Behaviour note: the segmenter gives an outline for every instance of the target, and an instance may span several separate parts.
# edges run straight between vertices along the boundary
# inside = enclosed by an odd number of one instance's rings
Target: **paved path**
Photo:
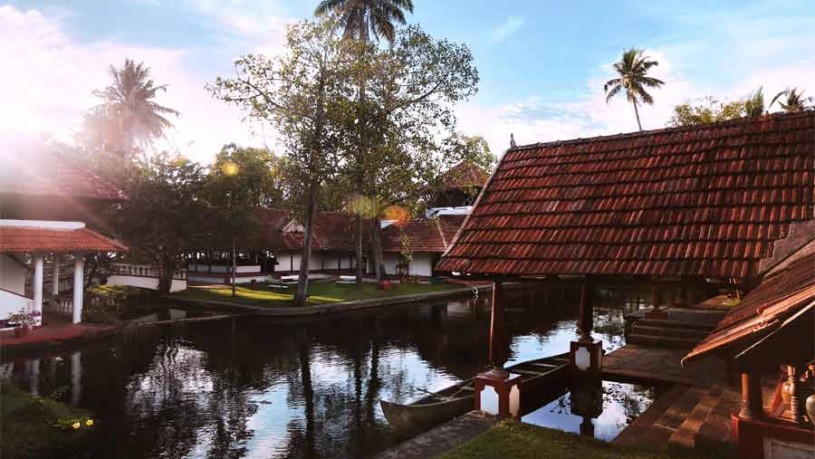
[[[603,357],[603,373],[611,375],[632,378],[653,380],[665,382],[707,387],[716,384],[720,384],[726,381],[726,365],[723,359],[716,357],[707,357],[691,364],[686,368],[681,367],[681,359],[689,350],[644,346],[633,344],[628,344]]]
[[[377,455],[372,459],[425,459],[441,455],[474,438],[485,432],[497,422],[496,418],[477,411],[472,411],[462,416],[436,427],[413,438],[397,445]]]

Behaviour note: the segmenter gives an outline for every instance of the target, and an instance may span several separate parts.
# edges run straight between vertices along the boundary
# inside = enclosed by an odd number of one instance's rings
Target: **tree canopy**
[[[696,102],[689,101],[674,107],[673,114],[668,122],[668,126],[675,127],[686,126],[730,120],[740,118],[746,115],[745,100],[727,101],[722,101],[710,96],[708,96]]]

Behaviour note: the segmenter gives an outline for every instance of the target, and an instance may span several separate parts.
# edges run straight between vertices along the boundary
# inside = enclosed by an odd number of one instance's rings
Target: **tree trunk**
[[[308,285],[309,263],[312,250],[313,224],[317,206],[316,199],[317,190],[315,184],[309,186],[307,201],[308,199],[304,224],[304,237],[302,258],[299,270],[297,289],[294,300],[296,306],[301,306],[305,305],[307,297]]]
[[[383,258],[383,249],[379,230],[380,222],[378,218],[373,218],[371,221],[371,247],[374,266],[377,281],[384,281],[385,273]]]
[[[160,271],[159,281],[158,288],[158,292],[163,294],[170,293],[173,277],[174,272],[176,267],[172,257],[164,256]]]
[[[356,277],[355,282],[358,286],[362,284],[362,279],[364,272],[364,268],[362,263],[363,259],[363,216],[358,213],[355,223],[355,245],[356,267]]]
[[[638,111],[638,105],[635,99],[633,102],[636,119],[638,125],[639,131],[643,131],[642,127],[639,114]]]

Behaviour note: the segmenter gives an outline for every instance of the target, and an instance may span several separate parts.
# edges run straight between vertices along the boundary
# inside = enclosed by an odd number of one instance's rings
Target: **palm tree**
[[[150,68],[144,66],[144,62],[135,65],[134,60],[126,59],[123,67],[118,69],[111,65],[109,71],[114,82],[102,91],[95,91],[94,95],[104,100],[95,110],[109,125],[110,134],[107,141],[110,147],[123,152],[126,156],[130,156],[134,143],[144,145],[156,138],[161,137],[166,129],[172,127],[172,123],[164,116],[169,115],[179,115],[176,110],[158,104],[154,100],[159,91],[166,91],[167,85],[156,85],[150,77]]]
[[[781,108],[786,112],[799,112],[813,107],[814,97],[804,97],[803,95],[804,91],[793,87],[794,88],[788,88],[778,93],[772,100],[770,104],[770,108],[777,100]],[[783,96],[786,100],[778,100]]]
[[[763,91],[763,87],[759,87],[756,91],[749,96],[745,101],[745,110],[747,118],[757,118],[765,114],[765,101]]]
[[[322,0],[315,9],[315,15],[320,16],[326,15],[331,13],[335,14],[344,30],[345,35],[366,42],[370,41],[371,37],[377,39],[384,38],[391,43],[395,38],[395,23],[405,24],[405,11],[412,13],[414,8],[412,0]]]
[[[641,132],[642,128],[637,105],[641,103],[653,104],[653,98],[644,88],[659,88],[665,83],[660,80],[646,75],[652,67],[659,65],[657,61],[652,60],[647,56],[643,56],[642,50],[632,48],[624,52],[620,61],[613,64],[615,70],[619,76],[604,83],[604,90],[607,96],[607,102],[619,93],[624,90],[626,95],[626,99],[633,104],[638,127]]]

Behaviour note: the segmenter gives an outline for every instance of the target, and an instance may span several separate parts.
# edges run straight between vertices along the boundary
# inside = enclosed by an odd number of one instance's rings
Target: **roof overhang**
[[[8,220],[0,220],[0,253],[58,253],[81,252],[113,252],[128,251],[127,247],[123,244],[85,227],[84,222],[66,221]]]

